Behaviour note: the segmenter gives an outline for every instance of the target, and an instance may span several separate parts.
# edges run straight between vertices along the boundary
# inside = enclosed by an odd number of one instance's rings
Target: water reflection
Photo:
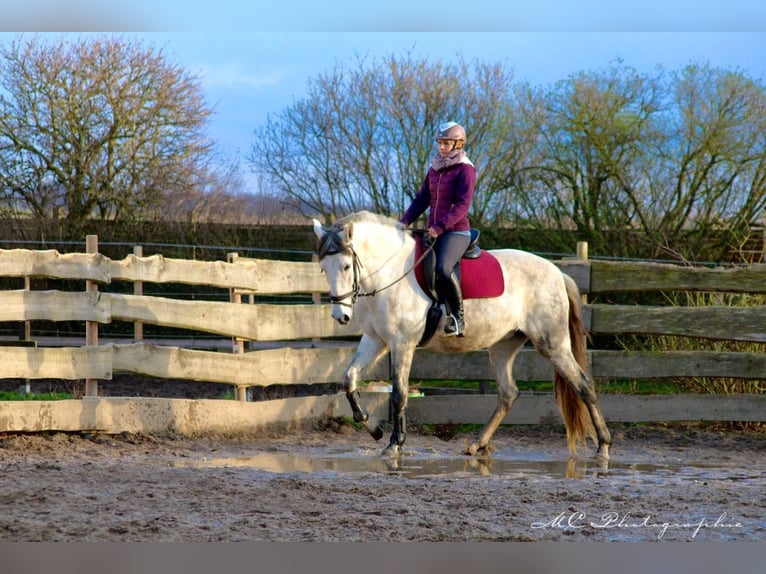
[[[668,467],[660,465],[633,464],[595,459],[575,459],[555,460],[535,459],[493,455],[485,458],[462,456],[448,457],[419,452],[409,453],[397,459],[392,459],[358,451],[323,451],[319,453],[264,452],[248,456],[226,457],[202,460],[185,460],[177,462],[178,466],[203,468],[218,467],[248,467],[274,473],[380,473],[395,474],[407,478],[414,478],[449,475],[454,476],[501,476],[505,478],[522,478],[532,476],[542,476],[554,478],[578,478],[628,472],[655,472]]]

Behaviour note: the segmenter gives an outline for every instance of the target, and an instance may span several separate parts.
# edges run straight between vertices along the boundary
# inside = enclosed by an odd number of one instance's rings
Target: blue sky
[[[376,33],[293,33],[234,33],[217,35],[193,33],[141,35],[148,41],[155,43],[203,77],[209,99],[216,107],[215,132],[227,138],[222,142],[231,152],[240,149],[244,154],[252,143],[252,130],[270,114],[276,113],[303,97],[309,79],[338,65],[343,67],[355,64],[360,56],[371,58],[410,52],[417,57],[450,60],[460,55],[467,60],[479,59],[490,62],[506,62],[514,71],[514,79],[538,85],[548,85],[580,71],[604,69],[617,57],[638,70],[650,72],[659,64],[669,71],[693,62],[707,62],[724,67],[740,67],[754,77],[766,79],[766,33],[587,33],[583,32],[425,33],[388,32]]]
[[[98,0],[28,0],[0,8],[0,43],[8,41],[21,32],[111,33],[133,35],[164,50],[169,57],[202,77],[207,97],[216,110],[210,132],[227,155],[244,157],[253,143],[253,131],[258,124],[304,96],[308,80],[333,67],[353,65],[360,57],[376,58],[396,53],[448,61],[460,56],[469,61],[505,62],[518,80],[546,86],[582,70],[601,70],[618,58],[640,71],[651,72],[657,65],[672,71],[687,64],[708,62],[716,66],[744,69],[750,76],[766,81],[766,3],[738,0],[719,3],[703,0],[678,2],[646,0],[640,3],[600,0],[539,0],[531,2],[485,0],[426,2],[391,0],[383,3],[337,0],[331,3],[297,0],[280,2],[256,0],[134,0],[129,3],[109,3]]]

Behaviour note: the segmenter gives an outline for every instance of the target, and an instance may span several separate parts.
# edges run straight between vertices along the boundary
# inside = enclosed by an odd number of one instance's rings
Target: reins
[[[422,262],[429,252],[433,250],[436,241],[430,243],[420,256],[407,271],[403,273],[400,277],[387,285],[378,289],[375,289],[369,292],[358,292],[357,297],[370,296],[374,296],[378,293],[391,287],[403,279],[417,267]],[[359,259],[356,253],[352,248],[353,258]]]

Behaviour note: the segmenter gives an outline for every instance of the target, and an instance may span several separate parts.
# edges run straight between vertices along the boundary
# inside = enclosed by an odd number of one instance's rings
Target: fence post
[[[240,354],[244,353],[244,340],[236,337],[232,337],[232,349],[234,354]],[[242,292],[235,288],[229,288],[230,303],[242,304]],[[236,263],[239,257],[238,253],[235,252],[227,254],[227,263]]]
[[[94,321],[86,321],[86,347],[94,346],[98,346],[98,323]],[[86,254],[98,254],[98,235],[86,235]],[[86,378],[85,385],[85,396],[89,397],[98,396],[98,384],[97,379]],[[98,291],[98,284],[90,280],[86,280],[86,292],[90,293]]]
[[[143,340],[143,322],[139,321],[134,321],[134,340],[138,341]],[[143,281],[134,281],[134,295],[139,296],[143,295]],[[137,257],[143,257],[143,249],[141,245],[136,245],[133,249],[133,254]]]
[[[31,321],[25,320],[23,324],[23,328],[20,334],[24,341],[28,341],[31,340]],[[31,278],[27,275],[24,279],[24,291],[31,291]]]
[[[232,337],[232,352],[235,354],[244,354],[244,340],[236,337]],[[242,303],[242,294],[240,290],[233,288],[229,288],[230,301],[231,303],[240,304]],[[242,402],[247,402],[247,389],[239,386],[235,386],[235,399]],[[239,257],[238,252],[227,253],[227,263],[236,263]]]
[[[30,344],[32,327],[31,321],[25,320],[20,331],[19,336],[23,341],[25,345]],[[31,394],[31,381],[29,378],[25,378],[24,383],[24,394]],[[24,291],[31,291],[31,278],[28,276],[24,276]]]
[[[586,261],[588,260],[588,242],[585,241],[581,241],[577,243],[576,259]],[[587,304],[587,294],[581,294],[581,299],[583,304]]]

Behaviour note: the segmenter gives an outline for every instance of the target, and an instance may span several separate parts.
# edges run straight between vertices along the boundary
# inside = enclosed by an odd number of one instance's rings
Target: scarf
[[[466,156],[464,149],[460,148],[451,151],[447,157],[442,157],[438,152],[432,160],[431,164],[434,170],[441,171],[447,168],[460,163],[466,163],[473,164]]]

